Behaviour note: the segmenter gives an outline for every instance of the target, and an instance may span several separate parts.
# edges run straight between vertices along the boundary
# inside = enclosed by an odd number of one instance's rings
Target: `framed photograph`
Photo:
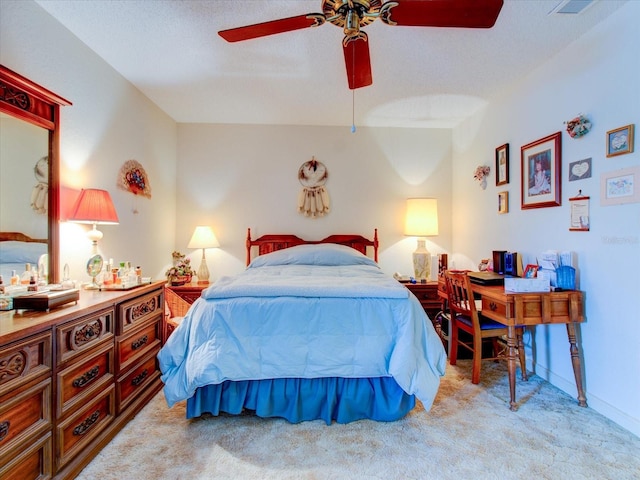
[[[508,202],[508,191],[498,192],[498,212],[499,214],[503,214],[508,213],[509,209]]]
[[[521,209],[528,209],[557,206],[561,206],[561,131],[553,134],[521,147]]]
[[[496,175],[496,186],[504,185],[509,183],[509,144],[507,143],[495,149]]]
[[[523,278],[535,278],[537,277],[537,273],[539,266],[537,265],[532,264],[528,264],[525,269],[523,274]]]
[[[630,124],[607,132],[607,137],[606,156],[609,157],[625,154],[633,152],[634,134],[634,125]]]
[[[624,169],[603,173],[601,176],[601,205],[615,205],[640,202],[640,167],[631,167]]]

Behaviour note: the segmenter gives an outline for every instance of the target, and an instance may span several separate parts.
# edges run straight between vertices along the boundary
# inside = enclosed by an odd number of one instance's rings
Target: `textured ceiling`
[[[321,11],[321,0],[162,0],[35,0],[47,11],[175,120],[182,123],[232,123],[255,124],[351,125],[354,111],[356,125],[377,126],[449,128],[457,124],[619,8],[625,1],[599,0],[578,15],[549,14],[561,0],[506,0],[493,29],[391,27],[378,20],[365,28],[369,38],[374,85],[353,91],[348,89],[341,43],[343,35],[341,29],[331,24],[237,43],[228,43],[216,34],[220,30],[292,16]]]

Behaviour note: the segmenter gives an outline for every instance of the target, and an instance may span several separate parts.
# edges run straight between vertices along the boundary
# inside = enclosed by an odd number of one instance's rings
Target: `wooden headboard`
[[[0,241],[14,241],[31,242],[44,243],[48,243],[48,239],[35,239],[28,236],[22,233],[18,232],[0,232]]]
[[[370,240],[360,235],[346,234],[342,234],[332,235],[318,241],[308,241],[291,234],[270,234],[264,235],[254,240],[251,239],[251,232],[248,227],[246,243],[246,264],[249,265],[251,258],[251,251],[252,247],[258,247],[258,256],[275,251],[303,244],[311,244],[332,243],[344,245],[356,249],[367,256],[367,247],[372,247],[374,254],[374,262],[378,261],[378,243],[377,229],[374,230],[374,239]]]

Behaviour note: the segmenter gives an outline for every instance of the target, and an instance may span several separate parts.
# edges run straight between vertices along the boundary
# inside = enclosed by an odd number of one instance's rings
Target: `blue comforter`
[[[314,258],[305,260],[306,246],[289,248],[285,255],[277,252],[259,257],[246,271],[236,276],[223,278],[203,292],[158,355],[166,399],[169,405],[192,396],[198,387],[230,380],[255,380],[277,378],[310,378],[333,377],[358,378],[391,376],[406,393],[418,396],[426,409],[430,408],[445,370],[445,354],[442,345],[418,300],[397,282],[383,273],[376,264],[357,252],[339,252],[338,258],[333,250],[318,257],[317,246],[313,246]],[[289,262],[296,249],[304,254]]]

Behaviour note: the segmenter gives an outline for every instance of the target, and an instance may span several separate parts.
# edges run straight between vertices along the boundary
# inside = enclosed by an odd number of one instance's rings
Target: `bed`
[[[29,236],[19,232],[0,232],[0,273],[5,284],[10,284],[11,274],[14,269],[19,276],[24,272],[26,263],[31,264],[33,269],[37,272],[40,264],[47,266],[47,261],[48,243],[47,239],[34,239]]]
[[[247,269],[240,274],[221,278],[204,290],[158,354],[166,401],[170,407],[186,399],[186,417],[193,418],[206,414],[240,414],[248,410],[262,417],[281,417],[293,423],[319,419],[328,423],[347,423],[358,420],[396,421],[415,407],[416,397],[429,411],[444,373],[446,356],[442,345],[420,303],[406,288],[381,271],[377,264],[377,230],[372,241],[358,235],[334,235],[319,241],[305,241],[293,235],[266,235],[252,241],[250,229],[247,236]],[[252,250],[258,250],[258,256],[251,259]],[[373,259],[366,255],[372,248]]]

